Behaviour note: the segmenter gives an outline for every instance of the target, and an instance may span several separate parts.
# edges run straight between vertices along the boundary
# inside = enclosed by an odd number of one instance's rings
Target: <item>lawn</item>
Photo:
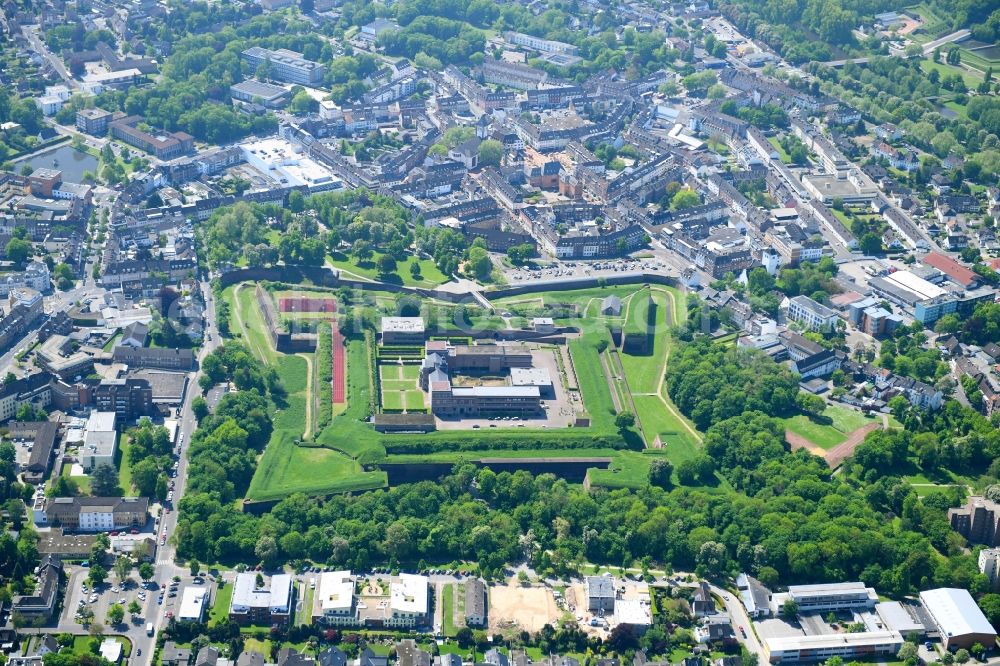
[[[342,253],[337,253],[327,256],[327,265],[370,280],[379,280],[391,283],[402,284],[406,286],[432,288],[449,281],[448,276],[444,275],[431,259],[419,259],[413,256],[408,257],[405,261],[399,262],[395,273],[385,278],[380,278],[376,267],[379,253],[375,253],[371,260],[360,263]],[[411,265],[415,263],[419,264],[421,278],[415,278],[411,273]]]
[[[423,390],[416,389],[418,390],[409,390],[405,392],[405,406],[407,410],[420,410],[425,409],[425,402]]]
[[[365,472],[359,463],[343,453],[326,448],[297,446],[292,438],[284,432],[276,437],[272,437],[259,463],[247,493],[248,499],[259,500],[279,499],[297,492],[313,495],[320,495],[377,488],[386,486],[386,474],[380,471]]]
[[[315,588],[308,585],[304,585],[305,590],[297,623],[300,625],[308,625],[312,624],[312,608],[315,591]]]
[[[668,310],[667,294],[654,290],[651,295],[655,306],[653,316],[653,348],[651,354],[641,355],[621,354],[622,364],[632,394],[655,393],[666,368],[665,362],[670,342],[667,326],[666,314]],[[638,326],[640,322],[638,317],[644,315],[630,311],[630,318]],[[632,304],[636,303],[634,298]]]
[[[381,383],[382,391],[404,391],[412,389],[417,384],[413,381],[409,381],[394,379],[384,379]]]
[[[401,366],[403,379],[418,381],[420,374],[420,366],[413,364]]]
[[[79,635],[74,637],[74,641],[71,649],[73,654],[77,656],[92,655],[90,645],[94,638],[88,635]],[[123,655],[126,660],[131,653],[132,647],[131,641],[127,638],[123,636],[107,636],[96,639],[100,642],[107,638],[113,639],[123,645]]]
[[[247,493],[247,499],[258,500],[277,499],[296,492],[318,495],[382,487],[386,484],[384,472],[365,472],[359,463],[343,453],[325,448],[310,448],[297,445],[305,432],[307,417],[307,390],[309,379],[305,354],[289,355],[276,352],[263,332],[263,323],[252,288],[244,287],[236,299],[239,312],[234,311],[233,331],[239,330],[255,354],[276,369],[287,393],[285,404],[276,409],[273,421],[274,429],[270,440],[261,457]],[[348,348],[348,400],[359,397],[366,406],[368,393],[367,360],[363,341],[352,341]],[[345,431],[362,429],[374,435],[373,431],[359,423],[356,416],[349,424],[344,422],[350,409],[331,423],[354,426],[339,429]],[[352,367],[362,374],[363,390],[352,396],[351,381],[359,381],[352,373]],[[356,346],[360,344],[360,359]]]
[[[774,147],[779,156],[781,162],[785,164],[791,164],[791,157],[783,147],[777,137],[773,136],[768,138],[769,143]]]
[[[119,438],[118,458],[119,485],[126,495],[131,495],[132,482],[130,465],[128,461],[128,454],[131,442],[129,436],[123,433]]]
[[[585,407],[591,418],[592,427],[607,430],[613,428],[614,403],[601,365],[596,345],[602,340],[609,342],[607,330],[586,334],[568,343],[570,353]]]
[[[657,395],[642,395],[633,397],[643,430],[643,434],[648,446],[652,446],[658,435],[661,439],[668,456],[675,466],[681,462],[694,456],[697,450],[698,443],[680,420],[667,410],[662,400]]]
[[[214,626],[228,617],[229,609],[233,592],[233,584],[226,584],[216,588],[212,607],[209,612],[209,619],[208,623],[209,627]]]
[[[967,71],[959,67],[955,67],[944,63],[936,63],[930,58],[925,58],[920,61],[920,65],[923,70],[928,73],[932,70],[938,70],[941,77],[957,74],[961,75],[967,86],[971,89],[975,89],[982,80],[982,75],[978,75]]]
[[[122,338],[122,333],[117,333],[109,339],[107,343],[103,346],[102,350],[105,352],[112,352],[114,348]]]
[[[451,637],[457,635],[458,627],[456,626],[454,613],[455,607],[455,584],[448,584],[443,586],[442,593],[442,624],[443,632],[446,637]]]
[[[387,392],[383,389],[382,396],[382,406],[383,410],[388,412],[399,411],[403,410],[403,393],[398,391],[391,391]]]
[[[838,406],[830,405],[824,411],[822,415],[825,419],[829,419],[829,423],[821,422],[802,414],[782,419],[788,430],[808,440],[818,447],[826,450],[831,449],[844,442],[848,434],[874,420],[854,410]]]

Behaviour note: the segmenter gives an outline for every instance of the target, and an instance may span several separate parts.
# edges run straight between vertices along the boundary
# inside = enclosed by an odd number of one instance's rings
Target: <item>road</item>
[[[184,400],[179,413],[177,435],[181,450],[175,482],[173,506],[179,505],[186,483],[188,461],[185,453],[197,424],[191,407],[194,397],[199,395],[198,382],[201,375],[200,366],[205,357],[221,345],[215,323],[215,305],[210,284],[206,281],[201,281],[201,288],[206,301],[205,318],[206,341],[198,355],[199,369],[191,374]],[[158,529],[160,533],[165,531],[168,536],[167,542],[158,548],[155,564],[157,581],[164,582],[178,575],[182,580],[176,599],[166,598],[164,605],[154,607],[147,620],[153,622],[158,631],[168,624],[167,612],[175,612],[184,589],[192,580],[188,570],[177,565],[175,561],[176,549],[173,538],[177,522],[177,511],[170,508],[169,513],[162,514]],[[150,664],[153,650],[144,647],[142,661],[131,660],[133,664]],[[156,637],[147,637],[143,631],[140,642],[151,648]],[[151,595],[151,604],[156,600]]]
[[[923,47],[923,55],[928,55],[932,53],[934,49],[949,43],[959,41],[968,37],[971,34],[969,29],[962,29],[944,36],[940,38],[927,43]]]
[[[43,56],[53,67],[69,88],[75,91],[79,89],[79,85],[70,74],[59,57],[55,56],[48,48],[38,33],[38,26],[32,25],[26,25],[22,27],[22,33],[35,51]]]

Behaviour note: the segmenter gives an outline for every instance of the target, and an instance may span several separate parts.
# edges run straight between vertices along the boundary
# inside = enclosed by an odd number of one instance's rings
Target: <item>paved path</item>
[[[925,44],[923,48],[923,54],[928,55],[932,53],[935,48],[942,46],[948,43],[958,41],[964,39],[970,35],[970,30],[966,29],[962,29]]]

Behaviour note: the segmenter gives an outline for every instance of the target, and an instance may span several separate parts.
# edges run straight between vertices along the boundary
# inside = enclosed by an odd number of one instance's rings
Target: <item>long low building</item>
[[[895,631],[878,631],[874,632],[825,634],[821,635],[766,638],[763,644],[771,664],[785,663],[822,662],[834,657],[839,657],[847,661],[883,657],[894,658],[904,642],[902,635]]]
[[[977,643],[989,648],[996,643],[997,633],[968,591],[960,588],[940,588],[921,592],[919,596],[924,608],[927,612],[940,634],[942,642],[947,649],[956,648],[970,648]]]
[[[841,583],[802,585],[794,585],[789,587],[788,596],[796,602],[800,611],[803,612],[873,608],[878,601],[878,596],[875,590],[866,586],[861,582],[847,582]]]

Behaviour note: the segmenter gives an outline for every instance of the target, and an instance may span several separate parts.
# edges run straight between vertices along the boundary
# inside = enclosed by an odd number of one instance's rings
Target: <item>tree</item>
[[[146,582],[150,581],[155,575],[155,570],[152,564],[148,562],[144,562],[139,565],[138,570],[139,575],[142,580]]]
[[[650,484],[661,488],[669,488],[672,484],[673,465],[667,458],[653,458],[650,464],[649,473],[649,480]]]
[[[616,427],[620,430],[624,430],[630,428],[635,425],[635,415],[630,412],[621,412],[616,415],[615,422]]]
[[[288,209],[295,213],[300,213],[304,210],[305,202],[302,192],[298,190],[294,190],[288,194]]]
[[[478,149],[478,162],[480,167],[493,166],[498,166],[503,156],[503,146],[499,141],[492,139],[488,139],[481,142]]]
[[[675,193],[670,204],[670,210],[677,211],[697,206],[701,204],[701,200],[697,192],[688,187],[685,187]]]
[[[120,583],[126,580],[130,575],[132,568],[132,561],[127,557],[123,555],[117,558],[114,563],[113,568],[116,577]]]
[[[374,252],[370,243],[363,239],[356,239],[352,246],[351,253],[359,264],[368,260],[372,257]]]
[[[524,244],[512,246],[507,250],[507,255],[511,262],[516,265],[521,265],[538,255],[534,245],[530,243],[524,243]]]
[[[946,314],[939,319],[935,324],[934,331],[939,334],[953,334],[958,332],[961,327],[961,322],[957,315],[953,314]]]
[[[278,550],[277,543],[274,537],[268,534],[264,534],[259,537],[255,547],[255,554],[267,568],[274,562],[278,554]]]
[[[881,239],[876,233],[868,232],[859,239],[860,248],[863,254],[870,255],[879,254],[882,250],[882,244]]]
[[[918,650],[916,645],[910,642],[905,642],[903,644],[897,653],[897,658],[902,661],[907,662],[911,660],[916,660],[918,654]]]
[[[488,252],[485,248],[473,246],[469,251],[469,256],[465,266],[465,271],[469,276],[482,281],[487,279],[491,276],[493,267]]]
[[[103,463],[96,466],[91,473],[91,488],[94,496],[105,497],[110,497],[121,496],[122,493],[118,484],[118,474],[114,467],[107,463]]]
[[[797,618],[799,611],[799,607],[798,602],[791,598],[788,598],[783,604],[781,608],[781,614],[783,618],[789,621],[793,621]]]
[[[142,611],[141,607],[137,600],[133,599],[129,604],[128,608],[128,612],[133,616],[138,616]]]
[[[192,559],[190,563],[190,574],[193,576],[198,576],[200,572],[201,568],[199,561],[196,559]]]
[[[808,414],[817,415],[821,414],[824,410],[826,406],[825,401],[819,396],[802,391],[796,397],[796,404],[802,411]]]
[[[36,411],[33,405],[26,402],[20,405],[16,411],[15,419],[18,421],[33,421],[37,419]]]
[[[412,278],[416,280],[422,279],[421,264],[417,261],[413,261],[410,265],[409,270]]]
[[[386,253],[379,256],[376,262],[376,266],[379,277],[386,277],[396,272],[396,259],[390,254]]]
[[[960,664],[964,664],[968,662],[970,658],[970,653],[967,649],[961,648],[955,652],[954,658],[956,663]],[[957,53],[958,49],[955,49],[953,51]]]
[[[209,413],[209,408],[207,402],[203,396],[197,396],[192,401],[192,411],[196,419],[200,423]]]
[[[4,377],[3,381],[3,385],[6,386],[12,383],[17,380],[17,376],[12,372],[8,371]]]
[[[95,587],[104,583],[107,577],[107,571],[99,564],[92,563],[87,578],[91,586]]]
[[[125,610],[121,605],[116,603],[111,606],[108,610],[107,620],[109,624],[116,625],[120,624],[124,620]]]

